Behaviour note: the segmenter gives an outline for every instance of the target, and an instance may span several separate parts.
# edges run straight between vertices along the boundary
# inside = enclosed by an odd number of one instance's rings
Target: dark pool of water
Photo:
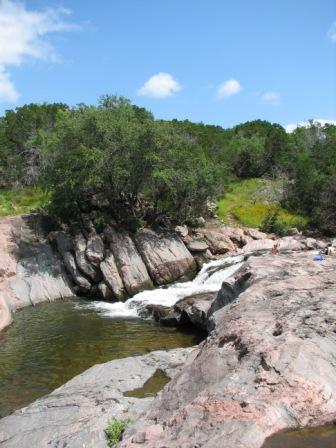
[[[124,396],[130,397],[141,398],[153,397],[160,391],[164,388],[164,386],[168,383],[170,379],[162,370],[158,369],[152,376],[152,377],[148,379],[142,387],[131,390],[124,393]]]
[[[276,434],[266,440],[262,448],[336,448],[336,426],[334,425],[320,427],[286,431]]]
[[[0,416],[4,416],[46,394],[93,365],[114,359],[146,353],[155,350],[191,346],[200,342],[204,335],[195,333],[194,329],[178,330],[174,328],[161,327],[153,322],[136,319],[118,319],[105,316],[92,309],[81,306],[81,298],[67,301],[58,301],[24,309],[15,315],[14,323],[0,335]]]

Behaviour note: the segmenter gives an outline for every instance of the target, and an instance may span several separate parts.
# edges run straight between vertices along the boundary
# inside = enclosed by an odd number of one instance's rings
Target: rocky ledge
[[[41,448],[45,447],[56,448],[108,448],[104,431],[108,425],[108,421],[113,418],[122,419],[131,418],[133,422],[150,404],[153,398],[135,398],[124,396],[124,393],[141,387],[159,370],[171,377],[180,370],[192,349],[177,349],[177,350],[153,352],[147,355],[122,359],[94,366],[71,380],[47,396],[18,411],[11,415],[0,420],[0,446],[6,448]]]
[[[251,257],[234,276],[224,283],[222,289],[212,304],[212,310],[208,316],[208,324],[211,330],[210,336],[199,346],[198,352],[189,358],[183,368],[154,400],[145,414],[134,426],[127,430],[123,441],[119,444],[120,448],[132,448],[144,446],[148,448],[217,448],[221,446],[228,448],[258,448],[262,446],[266,438],[282,429],[322,425],[336,420],[336,257],[329,257],[323,262],[314,261],[310,252]]]
[[[217,295],[211,298],[206,314],[206,324],[210,333],[207,339],[196,348],[169,352],[155,352],[145,356],[115,361],[93,367],[44,398],[0,421],[0,445],[6,448],[40,446],[79,448],[84,447],[106,448],[104,430],[110,417],[123,418],[131,416],[133,423],[125,432],[118,448],[219,448],[260,448],[267,437],[283,429],[322,425],[336,421],[336,256],[329,256],[323,261],[314,261],[311,251],[304,252],[272,253],[250,257],[235,274],[228,278]],[[124,396],[125,391],[141,387],[158,369],[162,370],[172,379],[154,399],[138,399]]]

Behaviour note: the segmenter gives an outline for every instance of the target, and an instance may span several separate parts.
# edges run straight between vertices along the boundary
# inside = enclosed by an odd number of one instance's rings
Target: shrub
[[[127,419],[122,420],[116,419],[112,419],[108,424],[108,426],[106,430],[105,429],[105,434],[108,442],[108,446],[111,447],[115,446],[121,439],[121,437],[124,431],[131,421],[128,417]]]

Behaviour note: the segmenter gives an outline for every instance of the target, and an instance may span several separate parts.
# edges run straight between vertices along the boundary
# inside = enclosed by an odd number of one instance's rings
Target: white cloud
[[[260,98],[261,102],[266,103],[270,103],[274,105],[278,105],[280,102],[280,93],[275,91],[268,91],[261,94]]]
[[[19,67],[26,59],[31,58],[45,60],[55,60],[55,52],[51,44],[45,39],[45,35],[51,32],[58,32],[78,28],[77,26],[63,21],[63,17],[68,15],[69,11],[63,8],[48,8],[42,11],[37,11],[27,10],[24,4],[20,2],[11,0],[0,0],[0,101],[5,102],[14,102],[18,100],[19,95],[12,81],[8,72],[8,66],[14,65]]]
[[[336,21],[334,21],[331,26],[327,33],[329,38],[330,38],[332,42],[336,43]]]
[[[297,127],[306,127],[306,128],[310,127],[311,124],[311,120],[305,120],[307,121],[303,121],[296,123],[292,123],[285,126],[286,132],[289,133],[293,132]],[[315,119],[313,120],[313,124],[319,124],[322,126],[326,125],[324,124],[329,124],[336,125],[336,120],[322,119]]]
[[[0,102],[15,102],[19,99],[19,95],[12,82],[11,82],[9,74],[4,71],[0,65]]]
[[[154,75],[146,81],[144,85],[138,90],[138,94],[142,96],[147,96],[155,98],[164,98],[172,95],[175,93],[179,92],[182,88],[178,81],[174,79],[172,75],[168,73],[161,72]]]
[[[217,93],[217,98],[220,99],[225,97],[234,95],[238,93],[243,89],[238,81],[234,79],[230,79],[222,83],[218,86]]]

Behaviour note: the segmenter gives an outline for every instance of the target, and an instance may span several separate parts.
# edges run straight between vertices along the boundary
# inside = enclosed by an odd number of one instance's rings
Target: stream
[[[207,263],[193,280],[139,293],[125,303],[115,302],[88,301],[80,298],[43,304],[23,309],[15,314],[14,323],[0,335],[0,418],[5,416],[53,390],[93,365],[115,359],[147,353],[154,350],[193,346],[199,343],[206,335],[193,327],[177,328],[163,327],[152,321],[138,318],[142,308],[149,304],[158,304],[171,307],[180,299],[195,293],[214,292],[219,290],[223,281],[241,266],[242,257],[228,257]]]

